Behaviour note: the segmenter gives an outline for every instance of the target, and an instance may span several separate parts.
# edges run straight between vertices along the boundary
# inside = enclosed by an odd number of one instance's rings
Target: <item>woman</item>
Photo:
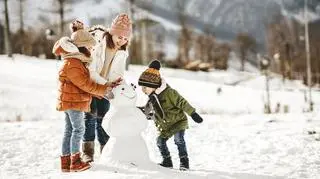
[[[65,127],[62,144],[61,167],[62,172],[76,172],[86,170],[90,168],[89,164],[82,161],[80,157],[80,142],[84,132],[84,112],[88,112],[90,110],[90,106],[92,95],[103,97],[111,93],[112,88],[120,84],[121,79],[113,83],[107,83],[103,85],[96,83],[90,79],[89,71],[86,67],[91,61],[89,49],[95,44],[95,41],[88,31],[83,30],[83,23],[79,21],[74,21],[71,26],[73,32],[71,38],[67,37],[63,37],[56,42],[53,48],[53,52],[54,54],[63,58],[63,64],[59,72],[59,81],[57,110],[65,112]]]
[[[97,44],[92,50],[93,56],[93,60],[89,67],[91,78],[96,82],[100,84],[105,84],[109,82],[113,81],[119,78],[123,78],[125,70],[126,62],[128,55],[127,49],[129,42],[130,37],[132,33],[132,24],[127,14],[119,14],[113,21],[111,25],[110,29],[106,30],[100,43]],[[91,109],[90,113],[85,113],[85,133],[83,137],[83,143],[82,147],[83,151],[83,161],[88,162],[92,162],[94,158],[94,143],[96,134],[100,145],[100,153],[109,139],[109,135],[105,131],[102,126],[102,122],[105,115],[109,111],[110,104],[108,100],[100,97],[93,97],[91,104]],[[104,29],[100,27],[91,29],[91,34],[96,33],[93,31]]]

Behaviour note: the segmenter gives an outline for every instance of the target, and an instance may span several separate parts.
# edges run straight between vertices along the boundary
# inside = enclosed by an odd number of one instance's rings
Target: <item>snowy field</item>
[[[195,179],[199,178],[230,179],[271,179],[278,178],[315,179],[320,178],[320,141],[314,140],[320,132],[320,116],[318,112],[320,103],[320,93],[315,89],[312,94],[316,109],[314,113],[302,113],[305,104],[303,92],[306,88],[298,81],[282,82],[281,78],[274,76],[271,80],[271,102],[273,112],[277,103],[281,104],[280,114],[263,115],[264,93],[264,77],[256,72],[238,72],[233,69],[227,71],[199,72],[191,72],[183,70],[161,69],[162,75],[172,87],[176,89],[194,106],[204,119],[203,124],[197,124],[189,119],[190,129],[185,133],[190,160],[190,171],[182,172],[176,170],[161,168],[154,170],[147,170],[137,167],[127,168],[106,163],[97,154],[95,164],[90,170],[79,173],[61,173],[59,159],[64,122],[62,113],[55,111],[57,88],[57,72],[61,63],[60,61],[43,60],[17,55],[12,60],[0,55],[0,179],[15,178],[23,179],[28,178],[129,178],[186,178]],[[161,158],[155,144],[156,132],[153,122],[149,121],[148,129],[143,132],[149,151],[149,156],[153,163],[159,162]],[[146,67],[132,65],[126,73],[125,80],[137,84],[138,77]],[[177,150],[172,139],[168,143],[173,159],[175,169],[179,166]],[[137,91],[139,96],[138,105],[143,104],[146,99],[138,86]],[[288,105],[289,113],[283,113],[282,105]],[[318,134],[308,135],[308,131],[314,131]]]

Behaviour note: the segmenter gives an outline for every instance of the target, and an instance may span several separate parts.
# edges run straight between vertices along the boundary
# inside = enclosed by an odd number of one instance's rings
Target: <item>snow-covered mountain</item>
[[[303,16],[302,12],[304,5],[302,0],[287,0],[283,1],[275,0],[265,0],[263,1],[251,0],[184,0],[185,13],[189,19],[189,25],[202,30],[207,30],[207,27],[220,38],[228,40],[232,40],[238,32],[247,32],[257,39],[258,44],[263,45],[265,33],[265,25],[270,22],[275,15],[280,13],[286,16],[301,19]],[[136,4],[141,8],[148,9],[159,16],[165,17],[179,24],[178,20],[176,16],[180,10],[177,7],[177,1],[164,0],[160,1],[142,0],[135,0]],[[315,19],[319,18],[320,4],[319,2],[310,0],[308,3],[309,14],[310,18]]]
[[[98,0],[92,0],[88,1],[82,0],[77,1],[75,0],[66,0],[65,7],[65,13],[64,15],[65,21],[70,21],[74,19],[79,19],[83,21],[87,24],[90,24],[90,19],[97,18],[103,18],[105,24],[109,24],[116,13],[127,11],[128,9],[127,5],[125,0],[110,1]],[[26,29],[31,28],[37,29],[46,28],[51,25],[58,24],[59,20],[58,8],[59,8],[58,2],[55,0],[49,0],[45,1],[41,0],[23,0],[23,16],[24,24]],[[8,0],[9,16],[9,21],[12,31],[16,31],[19,27],[19,0]],[[0,16],[0,23],[4,24],[4,16]],[[0,7],[0,11],[3,12],[4,11],[4,7],[1,3]]]
[[[286,16],[294,19],[301,23],[304,23],[305,19],[304,5],[305,1],[299,0],[293,1],[285,0],[281,3],[282,9],[282,14]],[[314,0],[308,0],[306,6],[307,4],[307,10],[306,14],[307,16],[307,20],[310,22],[320,19],[320,1]]]
[[[259,40],[263,40],[264,24],[270,15],[271,17],[274,12],[279,12],[280,6],[273,0],[260,1],[252,0],[213,0],[209,1],[203,0],[188,0],[184,2],[185,4],[185,13],[191,20],[188,22],[195,27],[204,30],[208,28],[218,36],[229,40],[233,39],[236,34],[240,32],[248,32],[254,36]],[[155,13],[157,13],[161,16],[168,16],[168,12],[174,15],[178,14],[177,1],[164,0],[162,1],[153,2],[149,0],[137,0],[137,4],[144,8],[148,8]],[[159,13],[159,8],[163,8],[163,15]],[[177,18],[171,17],[173,21],[177,21]],[[140,4],[139,2],[144,2]]]
[[[192,27],[199,30],[209,30],[215,33],[218,38],[226,40],[233,40],[237,33],[242,32],[246,32],[255,37],[259,45],[264,47],[265,26],[275,15],[281,13],[289,17],[293,17],[300,20],[303,16],[303,0],[264,0],[262,1],[252,0],[178,0],[183,3],[185,15],[188,17],[188,24]],[[89,24],[91,19],[98,19],[102,23],[109,24],[114,15],[120,12],[129,12],[129,0],[108,1],[104,0],[95,0],[93,1],[67,1],[65,17],[67,21],[77,18],[82,20]],[[39,0],[25,0],[23,13],[26,26],[39,28],[52,24],[57,23],[59,19],[58,14],[50,12],[57,9],[57,3],[52,0],[45,1]],[[136,7],[149,11],[154,18],[164,22],[164,20],[171,23],[163,23],[164,26],[179,26],[178,13],[182,11],[177,8],[177,1],[165,0],[153,1],[151,0],[134,0]],[[12,0],[7,4],[9,5],[10,23],[13,29],[17,29],[19,25],[18,0]],[[320,6],[320,2],[313,0],[309,0],[308,9],[313,20],[319,18]],[[3,11],[3,6],[0,6],[0,10]],[[0,20],[4,18],[1,15]]]

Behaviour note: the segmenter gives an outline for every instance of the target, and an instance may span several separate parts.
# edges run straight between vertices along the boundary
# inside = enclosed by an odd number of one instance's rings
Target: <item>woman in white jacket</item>
[[[94,81],[100,84],[105,84],[119,78],[123,78],[125,70],[126,62],[128,55],[127,49],[131,34],[132,34],[132,24],[127,14],[119,14],[112,22],[110,29],[105,30],[102,26],[98,26],[90,31],[92,35],[99,35],[94,31],[105,31],[103,34],[102,39],[92,50],[92,56],[93,60],[89,67],[90,75]],[[100,144],[100,153],[109,139],[109,135],[106,133],[101,124],[105,115],[109,111],[110,104],[108,100],[103,98],[93,97],[91,104],[91,112],[85,114],[85,133],[83,137],[83,142],[82,146],[83,154],[82,159],[86,162],[92,162],[94,158],[94,146],[95,134],[97,138]]]

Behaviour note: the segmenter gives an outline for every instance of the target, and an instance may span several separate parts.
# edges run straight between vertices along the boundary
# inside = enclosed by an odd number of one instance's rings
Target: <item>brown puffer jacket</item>
[[[83,62],[78,59],[74,58],[65,59],[62,67],[59,73],[59,89],[58,102],[56,107],[58,111],[64,111],[70,109],[88,112],[90,111],[90,106],[92,95],[103,96],[107,90],[111,90],[111,88],[105,85],[101,85],[96,83],[90,79],[89,71],[85,66]]]

